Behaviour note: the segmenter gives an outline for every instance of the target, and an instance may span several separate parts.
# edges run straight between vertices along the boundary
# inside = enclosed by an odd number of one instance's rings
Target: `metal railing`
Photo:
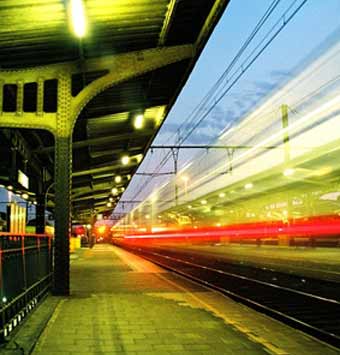
[[[52,236],[45,234],[15,234],[14,233],[0,233],[0,342],[3,342],[11,332],[35,306],[49,289],[52,281]]]

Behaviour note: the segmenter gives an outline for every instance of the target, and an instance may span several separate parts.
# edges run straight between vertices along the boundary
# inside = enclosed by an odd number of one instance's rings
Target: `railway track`
[[[195,254],[162,248],[146,248],[122,246],[126,249],[149,260],[163,267],[222,293],[257,310],[305,332],[340,349],[340,284],[327,281],[323,281],[287,274],[264,268],[259,269],[254,267],[231,264],[222,260]]]

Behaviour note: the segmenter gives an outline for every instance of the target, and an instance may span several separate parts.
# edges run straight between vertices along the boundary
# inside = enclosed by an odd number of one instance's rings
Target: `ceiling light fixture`
[[[120,183],[122,181],[122,177],[119,175],[117,175],[117,177],[116,175],[114,179],[115,183]]]
[[[135,129],[142,129],[144,125],[144,115],[142,114],[140,114],[136,116],[135,115],[134,122],[133,124]]]
[[[76,36],[80,38],[84,37],[86,33],[86,25],[85,10],[84,5],[82,0],[70,0],[70,13],[73,31]]]
[[[288,176],[292,176],[295,172],[296,171],[292,168],[288,168],[284,170],[283,175],[287,177]]]
[[[122,164],[124,165],[128,165],[130,161],[130,160],[129,156],[126,155],[122,157],[121,160]]]

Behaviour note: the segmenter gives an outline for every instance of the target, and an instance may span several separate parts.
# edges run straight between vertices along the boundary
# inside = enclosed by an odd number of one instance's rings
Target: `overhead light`
[[[128,165],[130,161],[130,160],[129,156],[126,155],[122,157],[121,160],[122,164],[124,165]]]
[[[12,191],[13,190],[13,186],[12,185],[8,185],[7,187],[7,191],[8,190]]]
[[[129,174],[125,177],[127,177],[127,180],[131,180],[131,175]]]
[[[113,192],[111,193],[115,195],[118,194],[118,190],[115,186],[114,188],[112,188],[111,192]]]
[[[114,179],[115,183],[120,183],[122,181],[122,177],[120,175],[116,175]]]
[[[121,187],[121,191],[124,192],[125,191],[125,187]]]
[[[112,207],[112,202],[108,202],[107,205],[107,207]]]
[[[144,125],[144,115],[142,114],[140,114],[136,116],[135,115],[134,122],[133,124],[135,129],[142,129]]]
[[[288,168],[284,170],[283,175],[286,176],[291,176],[295,173],[295,169],[291,168]]]
[[[86,25],[85,10],[84,5],[82,0],[70,0],[70,12],[73,30],[74,34],[78,37],[81,38],[85,36],[86,32]]]
[[[189,177],[185,175],[180,178],[185,182],[187,182],[189,179]]]
[[[150,215],[148,214],[146,214],[145,217],[146,219],[150,219]]]
[[[223,198],[227,195],[226,194],[222,192],[222,193],[219,194],[220,199],[221,198]]]
[[[114,200],[113,196],[112,198],[111,196],[109,199],[110,202],[113,202]]]
[[[201,204],[204,205],[208,204],[207,203],[207,201],[205,200],[201,200]]]
[[[188,209],[192,209],[192,206],[190,205],[188,205]]]
[[[253,188],[253,184],[252,183],[248,183],[244,185],[245,190],[246,189],[250,189]]]
[[[37,205],[37,201],[33,201],[33,204],[36,205]]]
[[[30,196],[26,193],[23,193],[21,197],[24,199],[28,199],[29,197]]]

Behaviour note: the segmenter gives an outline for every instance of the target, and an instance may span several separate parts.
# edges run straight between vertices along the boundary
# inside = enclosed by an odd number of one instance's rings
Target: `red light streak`
[[[218,242],[223,238],[238,238],[242,239],[253,238],[259,239],[266,238],[276,238],[281,236],[298,237],[310,237],[308,238],[340,236],[340,218],[337,216],[320,216],[306,219],[305,218],[292,220],[287,223],[277,221],[230,225],[231,226],[208,227],[184,229],[171,229],[156,233],[136,233],[130,230],[124,237],[124,241],[129,243],[152,242],[177,242],[175,243],[186,242],[189,240],[197,242]]]

